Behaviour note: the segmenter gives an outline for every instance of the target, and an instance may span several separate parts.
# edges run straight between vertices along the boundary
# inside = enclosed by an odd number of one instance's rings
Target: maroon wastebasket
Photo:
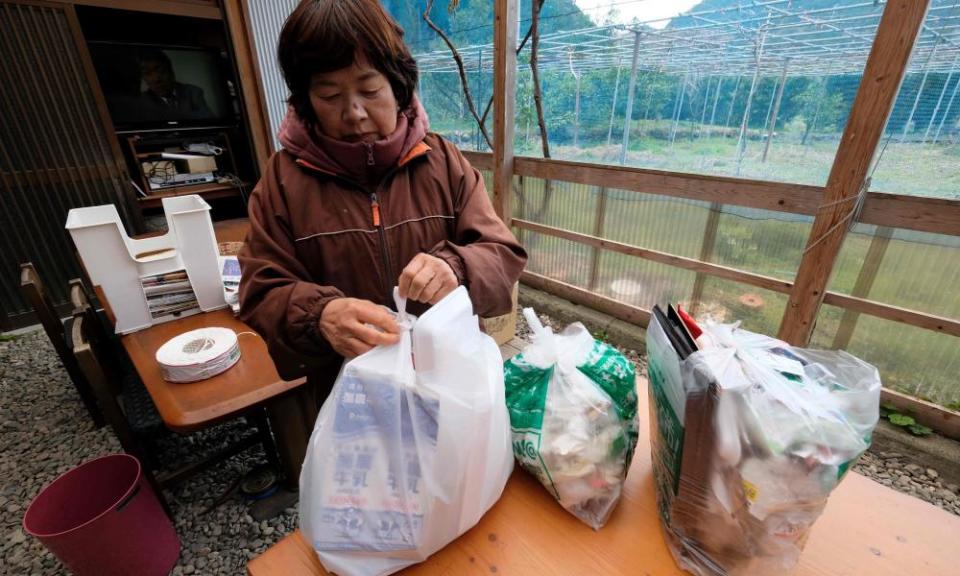
[[[180,543],[175,531],[148,482],[143,478],[139,461],[128,454],[114,454],[94,459],[60,476],[40,492],[27,509],[23,522],[25,532],[38,538],[77,576],[157,576],[169,574],[179,555]]]

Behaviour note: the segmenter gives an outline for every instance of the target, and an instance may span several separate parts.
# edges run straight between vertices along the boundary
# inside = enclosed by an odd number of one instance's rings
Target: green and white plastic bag
[[[523,313],[532,332],[532,342],[524,351],[505,363],[506,400],[510,415],[514,455],[521,466],[538,478],[565,509],[596,530],[605,524],[617,502],[631,462],[637,440],[637,397],[634,366],[614,348],[593,338],[581,323],[572,324],[559,334],[543,326],[532,309],[526,308]]]

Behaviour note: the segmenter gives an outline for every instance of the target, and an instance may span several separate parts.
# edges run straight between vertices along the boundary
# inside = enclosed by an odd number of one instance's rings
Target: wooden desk
[[[150,394],[164,423],[175,432],[187,433],[206,427],[213,423],[239,415],[257,405],[266,405],[287,481],[287,487],[295,490],[312,423],[301,417],[303,411],[296,409],[299,389],[306,382],[303,378],[293,381],[282,380],[278,375],[265,343],[249,326],[239,320],[227,308],[156,325],[121,337],[121,342]],[[156,351],[166,342],[178,334],[203,327],[225,327],[237,332],[241,353],[240,361],[223,373],[203,381],[189,383],[171,383],[164,380],[155,358]]]
[[[661,531],[656,508],[650,458],[646,382],[640,381],[641,436],[624,493],[608,524],[597,533],[563,510],[538,482],[519,469],[514,472],[500,501],[474,528],[423,563],[401,572],[406,575],[557,575],[639,575],[658,576],[682,574],[670,554]],[[955,555],[960,533],[960,518],[919,500],[894,491],[852,472],[831,496],[825,512],[815,525],[795,575],[948,576],[960,573]],[[249,576],[318,576],[327,574],[310,546],[297,531],[248,564]]]
[[[165,424],[175,432],[188,433],[234,415],[302,385],[303,379],[289,382],[280,378],[268,353],[265,342],[244,323],[239,320],[228,310],[218,310],[211,312],[198,314],[174,321],[156,325],[121,337],[123,345],[150,394]],[[238,334],[241,356],[237,364],[221,374],[202,381],[184,384],[165,382],[155,358],[157,350],[170,339],[182,333],[205,327],[221,327],[230,329]]]
[[[238,415],[258,405],[265,405],[270,419],[288,489],[297,490],[299,474],[312,426],[308,416],[300,406],[301,399],[298,393],[305,380],[285,381],[279,377],[263,340],[247,325],[239,320],[227,308],[217,311],[198,314],[122,336],[121,341],[167,427],[182,434],[192,432]],[[181,333],[198,328],[214,326],[228,328],[239,334],[241,357],[237,364],[222,374],[207,380],[186,384],[169,383],[164,380],[155,359],[156,351],[169,339]],[[239,242],[244,240],[250,222],[245,218],[213,223],[218,242]],[[103,291],[97,286],[95,291],[109,318],[114,319]]]

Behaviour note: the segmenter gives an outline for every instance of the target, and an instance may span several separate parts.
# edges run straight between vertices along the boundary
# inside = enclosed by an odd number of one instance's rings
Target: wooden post
[[[493,193],[495,210],[502,220],[509,226],[512,215],[512,187],[514,156],[515,104],[516,88],[516,64],[518,0],[495,0],[494,58],[494,138]]]
[[[885,126],[883,119],[887,119],[897,97],[914,44],[927,11],[929,0],[896,0],[886,5],[840,145],[809,237],[779,330],[779,337],[794,345],[805,346],[809,341],[835,261],[847,232],[847,223],[851,218],[856,196],[861,192]]]
[[[480,100],[483,83],[482,73],[483,57],[482,46],[478,46],[477,57],[476,89],[478,102]],[[482,151],[483,130],[482,130],[484,122],[478,122],[475,132],[475,136],[474,149],[477,151]]]
[[[767,138],[761,162],[765,163],[767,158],[772,138],[774,133],[785,85],[788,66],[789,62],[789,58],[785,59],[776,95],[768,130]]]
[[[713,202],[710,207],[710,211],[705,226],[704,233],[699,260],[703,262],[710,262],[714,250],[722,207],[721,203]],[[705,274],[698,272],[696,275],[692,292],[690,306],[690,312],[692,315],[697,313],[700,307],[706,278]]]
[[[602,238],[605,219],[607,191],[607,187],[600,187],[596,210],[594,233],[595,237]],[[590,291],[595,292],[599,269],[600,247],[593,247],[592,252],[592,264],[588,287]]]
[[[893,229],[888,227],[878,227],[872,240],[862,264],[859,274],[850,296],[861,298],[868,297],[893,233]],[[840,322],[833,344],[833,349],[845,349],[849,344],[856,326],[860,313],[854,310],[846,309]]]
[[[619,161],[620,165],[624,165],[629,142],[630,128],[632,117],[633,103],[635,95],[637,70],[639,55],[640,31],[634,31],[634,40],[630,79],[628,86],[628,92],[624,122],[624,128]]]
[[[249,131],[252,138],[254,157],[258,165],[257,173],[263,175],[269,158],[273,151],[273,140],[269,124],[269,117],[263,93],[253,36],[242,0],[225,0],[222,5],[236,62]]]

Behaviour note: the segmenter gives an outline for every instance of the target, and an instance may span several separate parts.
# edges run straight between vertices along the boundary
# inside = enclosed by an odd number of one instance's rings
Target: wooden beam
[[[823,188],[815,186],[761,181],[727,177],[677,173],[636,168],[605,166],[575,162],[523,157],[515,159],[515,170],[517,174],[536,178],[578,183],[666,196],[737,205],[782,212],[813,215],[822,200]]]
[[[519,229],[560,238],[590,246],[640,258],[769,290],[790,295],[793,287],[792,282],[658,251],[604,239],[589,235],[553,227],[521,219],[513,219],[512,226]],[[955,336],[960,336],[960,320],[943,317],[834,292],[827,292],[823,301],[828,304],[909,325]]]
[[[808,343],[838,254],[845,238],[856,203],[855,198],[861,192],[889,114],[897,97],[914,44],[927,11],[929,0],[894,0],[887,3],[865,69],[822,199],[824,208],[818,211],[779,330],[779,337],[793,345],[804,346]]]
[[[877,302],[853,296],[832,292],[826,292],[823,303],[840,307],[846,309],[853,310],[873,316],[937,332],[960,337],[960,320],[953,319]]]
[[[548,277],[528,271],[523,271],[520,279],[521,283],[566,299],[642,327],[646,327],[650,318],[650,312],[641,308],[624,303]]]
[[[514,138],[515,118],[517,29],[519,0],[494,0],[494,83],[493,200],[494,208],[502,220],[509,226],[512,213],[512,184],[514,169]]]
[[[824,191],[824,187],[743,179],[720,176],[691,174],[591,164],[539,158],[517,157],[515,161],[515,174],[520,175],[660,195],[693,199],[796,214],[815,215]],[[859,222],[949,235],[960,235],[960,200],[932,198],[877,192],[869,192]],[[463,152],[470,162],[479,168],[493,164],[489,153]]]
[[[881,402],[893,405],[900,413],[908,413],[919,423],[934,429],[942,435],[960,441],[960,413],[945,408],[936,404],[913,397],[884,387],[881,391]]]
[[[859,222],[895,228],[902,228],[947,235],[960,236],[960,200],[932,198],[874,192],[870,192],[867,197]]]
[[[247,14],[242,0],[223,0],[223,7],[242,94],[249,133],[253,141],[254,155],[258,165],[258,174],[263,174],[272,151],[272,140],[266,104],[263,97],[254,41],[248,21]]]
[[[494,165],[493,154],[486,152],[480,152],[465,150],[461,150],[461,152],[474,168],[481,170],[492,171]]]
[[[164,0],[160,1],[152,0],[56,0],[62,4],[71,4],[146,12],[173,15],[194,17],[215,20],[222,20],[222,15],[214,0]]]
[[[511,224],[515,227],[580,243],[680,268],[731,280],[781,293],[789,293],[792,286],[791,282],[735,269],[694,259],[622,243],[519,219],[514,219]]]

